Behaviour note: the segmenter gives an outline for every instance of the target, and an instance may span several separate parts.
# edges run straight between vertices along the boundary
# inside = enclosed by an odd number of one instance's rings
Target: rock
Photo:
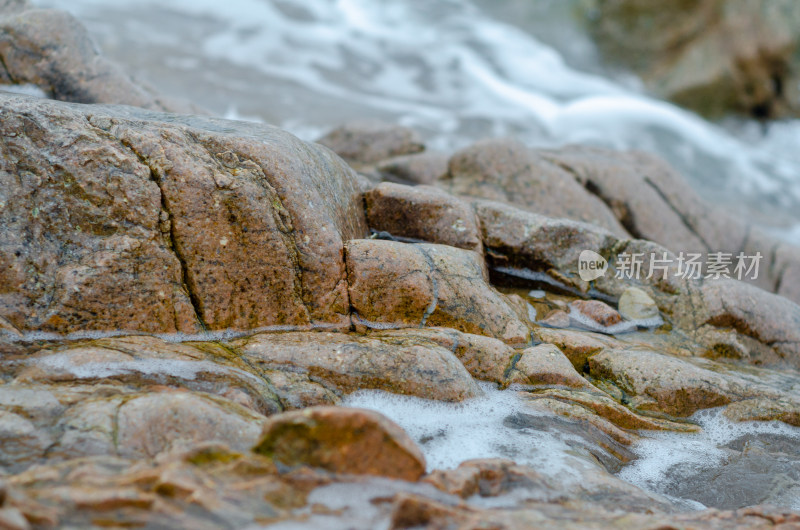
[[[54,99],[79,103],[101,103],[130,105],[160,111],[203,113],[198,107],[163,97],[136,83],[117,66],[100,55],[84,27],[70,14],[57,10],[26,10],[24,2],[11,2],[0,6],[0,12],[16,14],[0,20],[0,63],[5,67],[0,76],[0,82],[15,84],[34,84]]]
[[[367,223],[372,230],[379,233],[385,232],[398,239],[416,241],[426,241],[471,250],[482,253],[482,245],[476,215],[469,204],[448,194],[440,189],[428,186],[411,187],[390,183],[382,183],[365,194],[366,213]]]
[[[708,203],[692,190],[685,178],[656,156],[638,151],[623,152],[586,146],[570,146],[559,149],[536,150],[524,168],[528,173],[547,174],[557,167],[564,182],[572,181],[601,202],[578,212],[551,210],[566,200],[558,189],[549,191],[550,195],[532,202],[517,191],[517,184],[509,184],[505,194],[482,187],[483,197],[503,200],[535,213],[589,222],[610,230],[617,237],[625,238],[630,236],[655,242],[675,252],[730,252],[736,257],[740,252],[749,257],[760,253],[762,257],[757,278],[746,276],[746,280],[766,290],[777,292],[800,303],[800,282],[790,281],[796,276],[800,277],[800,250],[752,227],[723,209]],[[625,231],[620,231],[607,223],[599,222],[587,216],[587,212],[607,211],[603,216],[615,217]],[[454,192],[477,195],[481,193],[461,190],[455,185]],[[503,218],[508,219],[512,209]],[[563,221],[549,220],[551,224]]]
[[[553,310],[542,319],[540,319],[537,323],[545,326],[557,328],[568,328],[571,324],[571,320],[569,314],[562,310]]]
[[[533,394],[526,406],[536,413],[548,413],[553,414],[577,421],[581,424],[586,424],[604,433],[620,444],[626,446],[630,445],[639,439],[638,435],[620,427],[605,417],[601,416],[592,409],[577,402],[560,399],[561,396],[545,397]],[[584,427],[583,431],[591,430]]]
[[[447,328],[410,328],[394,330],[376,331],[369,336],[376,336],[388,344],[393,340],[397,341],[398,345],[413,344],[424,344],[429,341],[451,351],[472,376],[477,379],[495,382],[502,386],[509,385],[509,370],[512,365],[516,351],[498,339],[460,332],[456,330]]]
[[[351,306],[357,317],[356,323],[373,328],[431,326],[451,327],[460,331],[498,338],[509,344],[525,344],[529,333],[527,327],[501,294],[489,285],[481,257],[472,252],[440,245],[424,244],[413,245],[387,241],[367,240],[354,240],[347,243],[346,250]]]
[[[298,411],[284,413],[274,417],[265,426],[262,436],[253,451],[268,456],[278,463],[290,467],[304,465],[322,468],[335,473],[374,475],[412,481],[419,479],[425,473],[425,460],[423,454],[401,428],[380,414],[372,411],[331,407],[317,407]]]
[[[3,182],[0,243],[7,250],[2,256],[0,315],[21,331],[131,330],[151,332],[195,332],[203,329],[248,329],[269,326],[309,326],[318,321],[334,327],[349,327],[349,309],[342,241],[367,234],[355,174],[332,153],[268,126],[186,116],[171,117],[130,108],[84,107],[20,97],[0,96],[0,126],[3,136],[0,178]]]
[[[475,201],[473,205],[479,218],[483,240],[490,266],[512,275],[523,276],[538,272],[549,273],[560,280],[587,292],[590,287],[578,277],[578,266],[580,253],[590,249],[601,255],[608,255],[617,241],[610,233],[587,224],[561,219],[553,219],[511,207],[502,203],[487,201]]]
[[[578,388],[593,388],[575,369],[571,363],[557,347],[551,344],[542,344],[523,350],[518,360],[513,366],[511,381],[518,384],[545,385],[560,385]]]
[[[611,380],[624,391],[632,407],[644,410],[655,410],[675,416],[689,416],[697,410],[719,406],[751,397],[777,394],[766,385],[760,385],[731,374],[720,373],[712,361],[696,359],[680,359],[643,350],[604,350],[590,357],[588,361],[592,377]]]
[[[225,397],[259,413],[267,415],[283,410],[281,401],[271,387],[270,382],[253,373],[253,369],[223,348],[212,344],[199,345],[172,343],[153,337],[132,336],[96,340],[38,352],[25,358],[24,368],[15,373],[15,382],[31,383],[80,382],[84,384],[99,384],[115,381],[134,389],[144,389],[159,385],[205,392]]]
[[[596,333],[571,330],[566,330],[542,328],[535,328],[532,334],[540,341],[556,345],[566,356],[577,370],[583,371],[589,358],[596,353],[601,351],[610,346],[608,337]]]
[[[641,289],[634,287],[630,287],[624,291],[619,301],[619,312],[621,316],[628,320],[636,320],[653,319],[659,317],[658,307],[649,295]]]
[[[288,372],[306,372],[312,379],[341,394],[369,388],[447,401],[459,401],[480,395],[481,391],[451,351],[430,341],[413,340],[413,336],[403,341],[400,334],[385,338],[378,335],[363,336],[334,333],[309,332],[303,333],[261,334],[230,342],[229,346],[251,366],[261,370],[278,370]]]
[[[570,303],[569,306],[573,313],[581,319],[588,319],[597,324],[604,327],[608,327],[613,326],[622,322],[622,318],[618,312],[607,304],[598,300],[577,300]]]
[[[425,151],[420,153],[400,156],[388,159],[379,163],[376,168],[385,179],[402,183],[430,185],[447,174],[448,168],[449,156],[443,153]]]
[[[602,201],[583,188],[568,172],[542,158],[534,151],[516,141],[504,139],[481,141],[455,154],[450,160],[448,176],[439,181],[439,185],[454,194],[511,203],[541,215],[560,218],[567,218],[590,223],[603,228],[620,237],[628,236],[626,231]]]
[[[650,495],[604,471],[583,472],[576,470],[577,477],[567,482],[561,483],[530,467],[515,464],[512,460],[499,459],[477,459],[464,462],[456,469],[434,471],[424,479],[438,488],[463,498],[496,498],[500,500],[507,496],[513,497],[514,493],[525,496],[529,502],[534,499],[542,503],[556,503],[567,495],[577,502],[590,499],[597,503],[612,502],[623,503],[627,512],[645,512],[648,508],[657,510],[667,508],[669,504],[665,499]]]
[[[151,458],[163,452],[205,441],[222,441],[239,450],[249,448],[257,438],[265,417],[230,400],[209,394],[157,386],[135,389],[109,384],[82,385],[78,383],[42,384],[15,383],[0,386],[0,438],[9,437],[1,441],[0,465],[16,472],[46,461],[50,463],[91,456],[121,456],[134,459]],[[12,455],[7,459],[2,458],[4,454]]]
[[[732,403],[726,407],[723,413],[725,417],[732,421],[740,422],[745,421],[780,421],[800,428],[800,402],[783,399],[767,398],[754,398]]]
[[[700,429],[691,423],[672,421],[641,414],[620,403],[598,388],[594,389],[577,389],[543,388],[530,390],[530,400],[544,400],[543,406],[552,410],[557,413],[579,418],[584,414],[578,414],[565,408],[555,409],[550,404],[554,401],[559,401],[563,404],[575,405],[582,408],[596,418],[604,419],[620,429],[633,430],[665,430],[681,432],[696,432]],[[613,437],[615,433],[606,429],[602,429]],[[599,387],[598,383],[596,379],[595,386]]]
[[[153,457],[163,452],[201,442],[221,442],[238,451],[246,450],[256,442],[265,418],[227,400],[197,393],[174,391],[146,395],[127,400],[117,411],[116,445],[120,456],[131,458]]]
[[[800,72],[797,52],[800,45],[800,9],[793,0],[776,0],[769,2],[749,2],[745,0],[707,0],[684,3],[680,9],[671,9],[657,3],[640,0],[591,1],[588,13],[594,38],[608,59],[630,67],[642,76],[648,88],[655,93],[708,116],[716,117],[733,111],[760,119],[797,115],[800,96],[797,89]]]
[[[702,293],[705,311],[696,315],[697,325],[710,324],[718,328],[731,328],[741,335],[754,339],[769,348],[750,348],[747,354],[751,363],[778,366],[789,366],[800,369],[800,306],[782,297],[734,280],[718,280],[704,282]]]
[[[24,11],[31,8],[28,0],[0,0],[0,15],[8,15]]]
[[[330,132],[316,141],[329,148],[349,163],[358,168],[376,163],[394,157],[416,153],[424,150],[424,146],[416,132],[409,128],[377,121],[360,121],[347,124]]]
[[[603,201],[632,236],[656,242],[675,252],[693,252],[738,251],[746,238],[748,227],[739,219],[732,216],[726,211],[701,199],[684,176],[679,173],[657,156],[636,150],[621,151],[585,146],[570,146],[560,149],[539,151],[542,158],[570,173],[575,180]]]
[[[0,468],[16,471],[37,462],[47,448],[52,445],[53,439],[49,434],[38,429],[32,421],[18,414],[0,409],[0,450]]]

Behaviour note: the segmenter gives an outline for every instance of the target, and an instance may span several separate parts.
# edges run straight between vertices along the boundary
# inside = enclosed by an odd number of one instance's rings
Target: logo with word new
[[[608,262],[602,255],[590,250],[583,250],[579,257],[578,271],[580,278],[584,281],[589,282],[601,277],[605,274],[608,268]]]

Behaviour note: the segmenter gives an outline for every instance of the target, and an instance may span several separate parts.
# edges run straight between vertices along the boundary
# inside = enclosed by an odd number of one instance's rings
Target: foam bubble
[[[646,490],[662,494],[669,488],[670,484],[679,481],[692,480],[692,476],[699,471],[724,466],[731,453],[724,446],[745,435],[778,435],[800,442],[800,429],[778,421],[766,422],[747,422],[733,423],[722,415],[723,408],[702,410],[691,417],[703,428],[701,432],[692,434],[668,432],[647,432],[644,438],[630,448],[638,455],[638,459],[627,466],[619,473],[618,477]],[[796,499],[790,507],[794,509],[800,509],[800,499]]]
[[[567,481],[580,478],[577,470],[594,465],[578,458],[566,442],[574,437],[547,431],[514,428],[505,424],[505,420],[516,413],[546,415],[525,406],[515,390],[497,390],[494,385],[479,382],[484,392],[483,396],[455,404],[398,395],[380,391],[359,391],[345,398],[342,405],[378,411],[397,423],[418,443],[426,457],[428,469],[453,469],[466,460],[480,458],[509,458],[520,464],[533,466],[542,473]]]

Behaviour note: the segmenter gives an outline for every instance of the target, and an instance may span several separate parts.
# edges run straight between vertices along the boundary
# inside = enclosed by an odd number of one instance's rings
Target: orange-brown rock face
[[[354,172],[333,154],[271,127],[254,126],[233,136],[223,122],[198,118],[172,118],[126,109],[111,118],[107,110],[55,105],[51,102],[9,97],[1,101],[3,145],[0,178],[3,182],[0,238],[2,248],[0,315],[21,330],[73,331],[118,329],[160,332],[231,328],[245,329],[281,325],[303,326],[318,322],[337,327],[350,325],[342,241],[366,234]]]
[[[398,327],[436,326],[451,327],[460,331],[496,337],[510,343],[526,343],[528,335],[527,326],[514,311],[505,297],[490,286],[482,259],[476,253],[442,245],[422,244],[415,245],[376,240],[354,240],[347,243],[347,261],[351,303],[359,322],[374,327],[386,325]]]
[[[425,241],[482,252],[481,236],[476,215],[469,203],[452,196],[435,187],[425,186],[413,187],[390,183],[382,183],[365,194],[365,199],[367,222],[371,229],[378,232],[385,232],[397,238]]]
[[[282,414],[271,418],[265,427],[262,437],[254,451],[271,457],[274,461],[287,466],[306,465],[340,473],[375,475],[414,481],[421,477],[425,470],[425,460],[423,454],[401,428],[381,415],[367,410],[330,407],[316,407]]]

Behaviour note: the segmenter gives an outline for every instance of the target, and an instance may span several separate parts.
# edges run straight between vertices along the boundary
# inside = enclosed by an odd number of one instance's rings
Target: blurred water
[[[662,155],[687,176],[702,195],[772,228],[783,237],[800,241],[800,120],[774,124],[765,133],[759,124],[730,121],[723,127],[643,94],[635,77],[606,70],[599,62],[594,48],[572,17],[572,0],[249,0],[170,0],[35,0],[38,5],[70,10],[86,24],[104,52],[166,93],[182,96],[230,118],[264,120],[281,126],[309,140],[341,122],[371,116],[418,127],[433,148],[451,150],[483,137],[512,135],[531,145],[552,146],[581,142],[618,148],[638,148]]]

